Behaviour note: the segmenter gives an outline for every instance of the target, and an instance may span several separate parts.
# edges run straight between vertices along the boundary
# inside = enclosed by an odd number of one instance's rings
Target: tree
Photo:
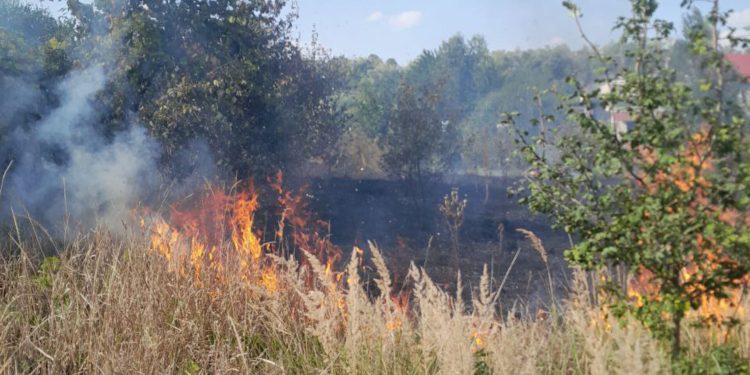
[[[425,186],[428,177],[437,172],[448,169],[458,150],[452,149],[455,138],[455,127],[447,121],[441,121],[436,108],[437,98],[431,91],[419,90],[405,83],[399,90],[396,111],[389,127],[389,132],[386,138],[386,153],[384,157],[385,168],[392,176],[402,178],[413,185],[424,205],[425,193]]]
[[[330,169],[335,162],[337,141],[341,138],[350,117],[339,104],[339,95],[346,83],[344,74],[346,62],[339,58],[332,59],[321,49],[314,45],[311,51],[306,56],[299,52],[290,62],[286,69],[291,73],[286,84],[282,89],[281,109],[281,118],[284,128],[292,130],[292,134],[284,134],[286,142],[284,149],[285,154],[297,153],[298,157],[287,157],[286,166],[295,165],[303,167],[307,158],[318,158]]]
[[[717,0],[706,18],[710,25],[709,32],[689,32],[691,55],[706,68],[696,90],[668,65],[666,42],[674,30],[671,23],[653,18],[658,4],[653,0],[632,0],[633,16],[618,20],[617,27],[623,31],[622,46],[626,51],[626,66],[604,56],[596,46],[589,46],[602,66],[599,82],[611,90],[590,89],[574,78],[569,79],[573,94],[561,95],[563,112],[577,129],[576,135],[563,136],[555,146],[561,158],[553,162],[539,150],[547,146],[545,139],[517,132],[522,154],[530,165],[526,183],[515,192],[524,194],[520,200],[535,211],[551,215],[556,225],[577,236],[581,240],[565,253],[568,260],[589,270],[615,266],[623,266],[648,289],[636,296],[630,296],[614,281],[605,282],[605,289],[612,298],[613,311],[619,315],[630,312],[656,335],[671,340],[673,358],[679,358],[682,324],[687,313],[708,299],[725,300],[747,277],[750,266],[750,146],[746,114],[727,90],[729,68],[722,55],[719,37],[728,13],[720,11]],[[616,132],[601,111],[609,108],[624,108],[635,124],[625,134]],[[580,13],[576,5],[567,0],[564,5],[579,19]],[[692,1],[683,1],[683,7],[692,7]],[[742,42],[730,36],[732,44]]]
[[[585,81],[591,78],[589,59],[585,51],[574,52],[564,46],[523,51],[497,51],[490,53],[483,38],[477,35],[467,39],[456,34],[432,50],[426,50],[407,66],[401,67],[393,62],[385,62],[376,55],[350,61],[347,87],[339,100],[350,119],[346,137],[354,140],[362,147],[348,147],[340,152],[357,161],[352,165],[365,166],[364,160],[377,157],[376,149],[384,150],[387,146],[386,135],[394,122],[399,88],[402,83],[412,87],[418,92],[430,92],[436,99],[435,109],[441,122],[447,122],[456,135],[451,146],[460,149],[450,165],[463,171],[478,171],[480,165],[483,173],[496,173],[500,168],[507,174],[518,174],[517,159],[511,158],[512,138],[501,139],[507,131],[497,127],[503,111],[518,111],[522,113],[519,124],[536,117],[537,102],[530,99],[532,93],[550,85],[562,85],[566,76],[574,75]],[[555,102],[545,97],[542,104],[545,110],[554,110]]]
[[[18,150],[28,146],[7,139],[9,134],[34,122],[53,106],[58,99],[51,92],[56,82],[70,70],[71,62],[67,53],[73,37],[72,23],[62,20],[57,20],[50,16],[47,11],[15,0],[2,0],[0,4],[0,92],[14,94],[0,96],[0,169],[4,170],[9,163],[17,157]]]
[[[343,121],[334,97],[339,83],[337,62],[324,55],[315,45],[311,51],[303,51],[290,34],[296,12],[286,10],[286,1],[242,1],[236,0],[167,2],[152,0],[116,2],[96,1],[91,5],[69,0],[69,6],[76,19],[80,35],[78,52],[86,58],[113,66],[107,90],[99,97],[103,123],[109,132],[128,126],[133,113],[162,146],[164,167],[178,178],[185,172],[181,161],[207,155],[186,155],[186,146],[198,140],[208,145],[214,160],[223,172],[243,177],[270,174],[281,168],[287,169],[315,157],[329,157],[331,147],[339,136]]]
[[[363,61],[353,61],[351,65],[350,90],[341,96],[341,104],[345,109],[351,120],[351,126],[359,129],[376,140],[382,140],[387,132],[388,125],[393,114],[400,83],[402,79],[402,70],[394,61],[384,62],[374,55]]]
[[[46,10],[33,7],[27,4],[23,4],[15,0],[5,0],[0,3],[0,77],[32,75],[38,78],[49,78],[64,73],[68,64],[64,54],[60,54],[70,32],[70,25],[56,20],[50,16]]]

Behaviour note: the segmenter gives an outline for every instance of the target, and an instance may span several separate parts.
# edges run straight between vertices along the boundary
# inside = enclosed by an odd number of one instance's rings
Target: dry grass
[[[671,372],[664,349],[636,324],[618,325],[593,302],[585,274],[578,273],[568,300],[561,302],[562,309],[545,314],[523,311],[499,314],[497,293],[486,270],[470,301],[462,301],[461,294],[451,295],[436,285],[422,269],[412,264],[409,272],[412,285],[408,307],[396,299],[382,255],[374,244],[367,251],[355,250],[342,274],[331,272],[313,256],[308,257],[310,267],[301,267],[294,259],[272,258],[279,274],[279,290],[272,292],[236,277],[214,284],[171,273],[166,261],[150,249],[140,234],[115,238],[102,230],[82,235],[62,248],[59,257],[42,260],[43,241],[28,241],[29,236],[16,235],[6,243],[0,263],[0,373],[362,373],[466,374],[471,373],[522,374],[631,373],[646,374]],[[359,267],[368,253],[378,273],[375,291],[366,289]],[[748,324],[736,333],[737,344],[748,354]]]

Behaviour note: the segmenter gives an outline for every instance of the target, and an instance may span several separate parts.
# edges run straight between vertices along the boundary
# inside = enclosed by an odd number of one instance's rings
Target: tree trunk
[[[683,316],[679,313],[675,313],[673,317],[673,324],[674,326],[672,334],[672,350],[671,355],[673,362],[680,358],[681,351],[681,323]]]

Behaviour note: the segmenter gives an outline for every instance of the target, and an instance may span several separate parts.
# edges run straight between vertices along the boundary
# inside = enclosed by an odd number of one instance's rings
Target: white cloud
[[[396,30],[402,30],[411,28],[415,26],[420,22],[422,17],[422,13],[418,11],[407,11],[394,15],[388,17],[388,22],[391,27]]]
[[[422,12],[418,11],[406,11],[396,14],[387,15],[377,9],[366,17],[366,21],[372,23],[377,23],[386,20],[391,29],[398,31],[411,28],[419,24],[422,18]]]
[[[745,9],[733,12],[727,19],[727,26],[738,29],[734,36],[737,37],[746,37],[747,35],[746,29],[750,28],[750,8]],[[729,34],[729,30],[724,29],[721,33],[722,40],[720,41],[721,45],[725,47],[729,47],[730,45],[729,41],[724,38],[727,38]]]
[[[367,17],[366,20],[369,22],[377,22],[383,19],[384,18],[384,14],[381,11],[377,10],[376,10]]]
[[[547,45],[554,47],[557,46],[564,45],[567,43],[566,42],[563,38],[559,36],[555,36],[548,41]]]
[[[731,14],[727,21],[728,26],[735,27],[741,29],[746,27],[750,27],[750,7],[742,10],[736,11]]]

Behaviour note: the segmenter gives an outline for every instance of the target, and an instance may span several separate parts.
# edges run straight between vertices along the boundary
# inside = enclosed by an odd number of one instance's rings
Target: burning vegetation
[[[490,52],[483,38],[455,36],[403,67],[393,60],[334,57],[314,42],[308,49],[295,38],[296,2],[274,1],[68,1],[69,18],[53,19],[46,11],[11,0],[0,0],[0,93],[0,103],[0,373],[367,373],[473,374],[602,373],[750,374],[750,106],[746,59],[737,51],[750,48],[750,39],[738,35],[716,0],[707,9],[685,0],[684,36],[675,40],[673,23],[656,19],[658,1],[631,0],[633,16],[618,20],[622,41],[602,49],[584,34],[579,6],[563,1],[588,47],[576,52],[561,46],[533,51]],[[524,208],[503,197],[508,186]],[[314,188],[291,188],[290,180],[310,183]],[[353,233],[340,237],[333,222]],[[529,89],[544,83],[549,90]]]
[[[735,271],[732,281],[734,287],[727,291],[707,290],[705,277],[721,267],[726,267],[731,272],[740,266],[734,258],[723,254],[723,249],[710,234],[698,233],[691,245],[695,247],[695,251],[679,271],[678,281],[689,293],[692,310],[688,317],[703,322],[708,322],[712,327],[719,328],[725,337],[735,324],[745,317],[746,312],[742,305],[750,280],[750,274]],[[705,129],[693,134],[682,152],[682,162],[676,162],[669,168],[670,174],[663,172],[657,173],[651,182],[644,173],[647,192],[654,194],[660,190],[675,187],[682,192],[695,192],[685,207],[667,207],[667,213],[672,213],[678,210],[686,210],[688,216],[697,216],[698,211],[707,211],[716,214],[719,221],[732,226],[750,227],[750,216],[742,215],[734,208],[722,208],[710,204],[706,192],[711,187],[710,176],[716,166],[709,153],[709,131]],[[653,280],[653,272],[641,266],[630,280],[627,287],[627,294],[640,310],[650,301],[659,301],[663,298],[659,292],[658,281]],[[648,168],[656,162],[656,157],[653,151],[645,147],[638,150],[642,158],[642,168]],[[643,232],[650,221],[649,213],[645,212]],[[672,319],[666,311],[663,315],[664,320]]]
[[[305,254],[312,256],[325,265],[325,275],[331,275],[334,263],[341,259],[341,249],[332,243],[325,232],[326,223],[314,218],[306,208],[303,189],[293,193],[284,189],[282,175],[280,171],[273,179],[269,179],[270,189],[277,197],[276,205],[278,209],[271,213],[277,220],[266,233],[256,223],[256,215],[260,210],[259,195],[253,182],[237,183],[227,191],[221,188],[209,187],[202,193],[176,204],[171,205],[167,217],[146,209],[140,220],[142,230],[149,239],[151,249],[162,256],[167,261],[170,270],[184,277],[191,277],[199,286],[210,279],[210,285],[221,285],[229,275],[239,276],[242,281],[263,286],[269,292],[275,292],[279,287],[276,266],[272,258]]]

